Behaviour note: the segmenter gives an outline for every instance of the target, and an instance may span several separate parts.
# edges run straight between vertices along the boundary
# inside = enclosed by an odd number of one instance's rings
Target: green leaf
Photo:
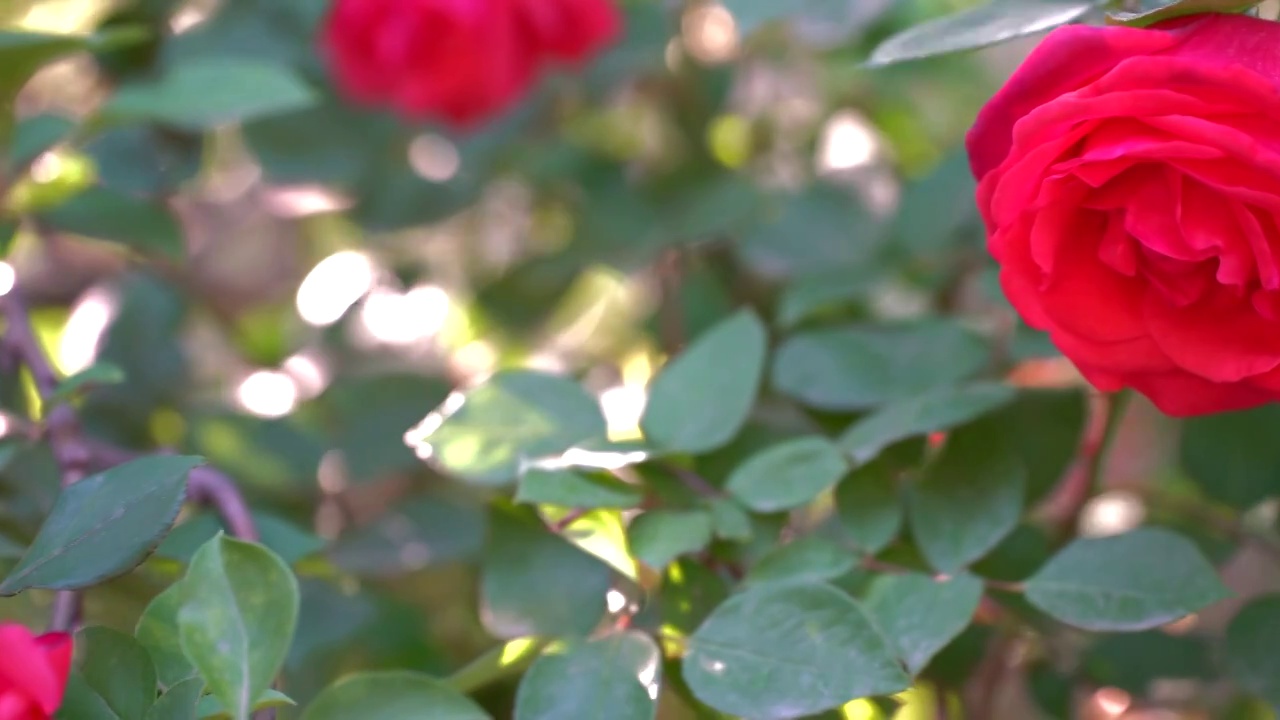
[[[562,651],[544,653],[529,669],[520,682],[516,698],[514,720],[563,720],[569,718],[609,718],[613,720],[653,720],[656,715],[662,658],[661,651],[647,635],[632,631],[610,635],[596,640],[574,642]]]
[[[94,364],[82,371],[65,379],[60,383],[51,397],[50,402],[65,402],[85,389],[124,382],[126,378],[123,370],[110,363],[100,362]]]
[[[654,623],[671,627],[683,635],[691,634],[730,594],[729,584],[724,577],[693,559],[680,559],[668,566],[660,590],[652,603],[646,604],[637,619],[637,624],[651,611],[655,613]]]
[[[79,632],[76,643],[80,672],[90,690],[99,696],[119,720],[142,720],[155,700],[156,672],[147,651],[129,635],[104,627],[89,627]]]
[[[585,509],[606,508],[632,508],[638,506],[643,499],[644,493],[642,487],[609,477],[566,470],[544,470],[535,469],[526,471],[519,481],[514,501],[522,503],[544,503],[565,507]]]
[[[162,686],[171,688],[197,675],[196,669],[186,657],[182,650],[179,633],[178,616],[184,597],[180,579],[153,598],[139,618],[135,631],[135,637],[149,653],[157,672],[158,680]]]
[[[1240,13],[1258,5],[1261,0],[1167,0],[1159,7],[1151,10],[1138,12],[1116,11],[1108,14],[1107,19],[1109,24],[1122,25],[1132,27],[1145,27],[1164,21],[1186,16],[1204,13]]]
[[[941,582],[923,574],[880,574],[873,581],[864,599],[864,606],[883,633],[897,649],[899,655],[912,675],[920,674],[936,654],[962,632],[970,623],[983,594],[983,583],[972,575],[962,574]]]
[[[485,485],[503,485],[514,481],[529,461],[556,455],[591,440],[603,440],[607,434],[607,427],[598,403],[577,383],[567,378],[526,370],[513,370],[496,373],[483,384],[468,391],[460,407],[452,408],[453,398],[424,424],[430,429],[421,440],[430,446],[433,460],[446,471],[470,482]]]
[[[989,421],[1000,425],[1000,433],[1009,443],[1022,460],[1028,474],[1028,499],[1034,501],[1044,496],[1054,488],[1075,459],[1084,430],[1088,400],[1083,390],[1022,390],[1015,401],[994,414]]]
[[[660,509],[646,512],[633,519],[627,529],[628,542],[634,557],[655,569],[662,569],[679,556],[696,552],[706,547],[712,540],[712,518],[708,512]]]
[[[835,579],[854,569],[857,560],[854,554],[832,541],[816,536],[807,536],[779,546],[765,554],[749,571],[744,582],[755,585],[771,583],[813,583]]]
[[[44,113],[22,119],[15,127],[7,164],[11,170],[25,168],[40,155],[68,138],[77,125],[73,121],[59,114]],[[0,49],[0,57],[4,53]]]
[[[1213,649],[1207,637],[1194,634],[1174,636],[1158,629],[1139,633],[1110,634],[1103,636],[1089,648],[1084,658],[1083,665],[1087,672],[1087,680],[1106,686],[1118,687],[1134,695],[1145,695],[1153,682],[1160,680],[1214,680],[1218,676]]]
[[[941,386],[953,385],[981,370],[988,360],[989,350],[981,338],[952,321],[931,319],[905,324],[860,326],[817,330],[794,335],[779,348],[773,365],[772,382],[777,390],[810,406],[826,410],[866,410],[892,401],[908,399]]]
[[[1225,641],[1226,662],[1228,674],[1242,688],[1273,706],[1280,707],[1280,657],[1276,651],[1280,638],[1280,596],[1270,595],[1253,600],[1242,608],[1233,619],[1226,630]]]
[[[1025,583],[1026,597],[1032,604],[1064,623],[1092,631],[1138,631],[1156,627],[1198,611],[1229,596],[1213,567],[1191,541],[1168,530],[1148,527],[1109,537],[1077,539],[1061,551]]]
[[[958,429],[949,437],[939,457],[928,466],[909,496],[908,520],[920,551],[933,567],[944,573],[953,573],[985,555],[1016,527],[1022,513],[1025,496],[1026,472],[1020,459],[992,426],[982,423]]]
[[[898,662],[893,651],[861,606],[842,592],[825,584],[807,585],[770,585],[747,590],[722,603],[688,640],[688,651],[682,664],[684,678],[696,698],[722,712],[765,720],[796,718],[836,707],[853,699],[875,695],[895,694],[909,687],[910,680]]]
[[[204,684],[203,680],[194,677],[183,681],[171,687],[162,695],[158,698],[147,714],[145,720],[198,720],[199,716],[197,706],[203,692]]]
[[[825,437],[810,436],[788,440],[759,451],[744,462],[728,477],[725,490],[753,511],[769,513],[799,507],[811,501],[824,491],[834,486],[849,469],[849,463],[836,445]]]
[[[549,636],[585,636],[594,630],[605,614],[606,594],[612,586],[613,572],[604,562],[548,530],[528,508],[495,508],[489,546],[481,564],[481,618],[486,628],[496,637],[509,639],[534,635]]]
[[[187,253],[182,228],[168,209],[154,201],[139,199],[102,186],[89,188],[53,209],[43,212],[41,216],[50,226],[65,232],[120,244],[145,254],[154,254],[176,261],[182,261]]]
[[[365,577],[392,577],[419,570],[432,565],[471,559],[478,556],[484,545],[488,520],[483,507],[477,502],[442,494],[434,493],[407,499],[369,524],[343,535],[331,549],[329,555],[337,566],[349,572]]]
[[[976,49],[1041,32],[1078,20],[1097,4],[1093,1],[1057,2],[1045,1],[1026,3],[999,0],[991,3],[919,24],[884,41],[873,52],[868,62],[868,66],[880,66],[955,52]]]
[[[492,720],[490,715],[468,698],[450,687],[444,682],[419,673],[398,671],[364,672],[346,676],[321,692],[304,711],[302,720],[405,720],[409,718],[428,716],[434,720]]]
[[[1181,461],[1187,473],[1207,497],[1240,509],[1249,509],[1266,499],[1280,494],[1280,478],[1276,477],[1280,464],[1280,444],[1273,441],[1280,427],[1280,405],[1267,405],[1251,410],[1188,418],[1181,433]]]
[[[308,107],[317,101],[316,93],[287,67],[254,59],[231,57],[190,59],[174,66],[158,79],[129,83],[118,88],[101,112],[104,120],[120,122],[154,122],[194,131],[202,131]]]
[[[754,404],[764,366],[767,338],[765,328],[751,311],[741,311],[700,336],[662,369],[650,385],[648,401],[640,424],[646,439],[656,447],[666,451],[700,454],[717,449],[728,443],[742,428]]]
[[[737,245],[745,261],[763,275],[773,277],[820,273],[832,269],[864,266],[874,261],[872,254],[882,243],[884,236],[882,224],[850,189],[819,181],[795,194],[774,197],[781,202],[780,212],[745,229]],[[852,286],[857,281],[850,276]]]
[[[713,532],[716,537],[727,540],[741,542],[749,542],[754,534],[750,518],[745,509],[732,500],[725,498],[715,498],[709,504]]]
[[[93,585],[132,569],[155,547],[171,526],[184,499],[187,473],[204,461],[200,458],[183,456],[153,456],[132,461],[86,478],[62,490],[36,537],[20,561],[0,585],[0,595],[12,595],[29,588],[74,589]]]
[[[856,469],[838,487],[835,496],[837,511],[845,534],[865,553],[874,554],[888,546],[896,537],[901,528],[904,514],[902,499],[897,487],[898,465],[882,457]]]
[[[296,579],[286,564],[263,546],[218,535],[197,551],[182,582],[182,605],[177,618],[182,650],[204,677],[209,689],[236,720],[247,720],[254,701],[266,692],[284,660],[293,637],[299,606],[299,593]]]
[[[260,543],[282,558],[287,564],[292,565],[324,549],[325,541],[291,522],[266,512],[252,511],[251,515],[260,536]],[[174,528],[156,550],[156,555],[188,563],[197,551],[223,528],[221,521],[215,512],[206,511],[182,522]]]
[[[197,713],[202,720],[209,719],[223,720],[233,717],[226,711],[225,707],[215,695],[206,695],[200,699],[197,708]],[[252,705],[252,711],[256,711],[269,708],[277,708],[297,705],[294,701],[286,695],[269,687]]]
[[[995,383],[977,383],[965,386],[940,389],[914,398],[893,402],[866,416],[851,426],[839,439],[838,444],[858,464],[869,462],[890,445],[909,438],[949,429],[967,423],[1012,401],[1017,394],[1011,387]]]
[[[55,35],[7,30],[0,30],[0,108],[7,108],[0,116],[0,150],[7,148],[13,128],[13,101],[31,76],[44,65],[60,57],[85,48],[87,38],[79,36]]]
[[[61,704],[55,716],[56,720],[121,720],[111,709],[103,698],[89,686],[82,674],[74,668],[69,674]]]

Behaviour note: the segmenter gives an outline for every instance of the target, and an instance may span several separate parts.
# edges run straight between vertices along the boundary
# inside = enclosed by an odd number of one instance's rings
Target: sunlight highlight
[[[100,288],[88,290],[75,305],[61,333],[57,355],[59,369],[69,375],[85,370],[95,362],[103,336],[114,318],[117,308],[117,300],[112,292]]]
[[[296,298],[296,304],[300,317],[310,325],[321,327],[331,325],[339,320],[349,308],[373,288],[376,278],[376,269],[371,258],[364,253],[353,251],[341,251],[326,258],[316,265],[301,283]]]
[[[299,389],[291,376],[284,372],[267,370],[258,370],[245,377],[237,387],[235,393],[237,403],[248,413],[265,418],[277,418],[286,416],[296,408],[299,398]]]
[[[843,110],[831,117],[824,126],[818,146],[818,168],[820,172],[827,172],[857,169],[873,164],[879,158],[881,142],[873,126],[862,114],[852,110]]]

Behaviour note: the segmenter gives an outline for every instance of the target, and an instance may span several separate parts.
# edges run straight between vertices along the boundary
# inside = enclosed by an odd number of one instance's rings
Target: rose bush
[[[73,649],[71,636],[64,633],[50,633],[37,636],[24,626],[4,623],[0,628],[0,720],[45,720],[52,717],[61,704],[71,664]]]
[[[1280,113],[1280,24],[1240,15],[1202,15],[1162,23],[1151,28],[1068,26],[1052,32],[980,114],[967,142],[990,251],[1001,265],[1000,279],[1007,297],[1030,325],[1046,331],[1093,385],[1108,392],[1132,386],[1169,414],[1182,416],[1245,408],[1280,398]]]
[[[577,64],[600,50],[619,33],[620,17],[610,0],[414,0],[340,0],[333,5],[324,25],[322,43],[341,88],[357,102],[389,106],[408,118],[438,120],[460,128],[472,127],[509,107],[527,92],[548,60]]]

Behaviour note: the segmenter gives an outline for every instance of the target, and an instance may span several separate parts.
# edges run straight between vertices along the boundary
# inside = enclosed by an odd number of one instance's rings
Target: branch
[[[1105,460],[1119,430],[1130,396],[1130,391],[1123,390],[1100,398],[1103,404],[1101,410],[1092,412],[1076,460],[1053,494],[1044,513],[1044,518],[1055,531],[1062,535],[1070,534],[1078,524],[1081,513],[1091,496],[1102,486]]]

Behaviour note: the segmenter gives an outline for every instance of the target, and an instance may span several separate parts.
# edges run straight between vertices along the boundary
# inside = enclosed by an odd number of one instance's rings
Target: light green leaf
[[[434,461],[446,471],[470,482],[485,485],[504,485],[514,481],[527,463],[537,459],[556,455],[586,442],[605,440],[607,427],[598,403],[577,383],[567,378],[526,370],[501,371],[467,393],[460,407],[453,408],[453,398],[425,424],[433,427],[421,440],[430,445]]]
[[[1116,536],[1077,539],[1061,551],[1025,583],[1026,597],[1034,605],[1062,622],[1084,629],[1102,632],[1119,631],[1129,632],[1154,628],[1198,611],[1230,595],[1213,567],[1190,540],[1165,529],[1144,527]]]
[[[1262,0],[1166,0],[1161,6],[1151,10],[1132,12],[1122,10],[1109,13],[1107,19],[1109,24],[1122,25],[1133,27],[1145,27],[1164,21],[1186,16],[1204,13],[1239,13],[1250,9],[1259,4]]]
[[[1225,639],[1226,662],[1229,675],[1240,687],[1264,700],[1272,706],[1280,707],[1280,657],[1275,650],[1280,644],[1280,596],[1270,595],[1253,600],[1242,608],[1228,626]]]
[[[710,513],[694,510],[690,511],[662,509],[645,512],[633,519],[627,529],[628,542],[634,557],[655,569],[661,569],[679,556],[696,552],[706,547],[712,539],[712,519]]]
[[[180,643],[178,619],[184,596],[178,580],[152,599],[140,617],[135,630],[135,637],[149,653],[161,685],[170,688],[197,675],[197,671],[184,654]]]
[[[900,471],[897,465],[882,457],[856,469],[839,486],[834,497],[844,533],[861,549],[868,554],[877,553],[893,541],[901,528],[904,514],[902,498],[897,486],[897,477]]]
[[[177,617],[182,650],[200,672],[212,692],[235,720],[248,720],[255,700],[263,696],[284,661],[296,626],[300,596],[296,578],[281,559],[260,545],[236,540],[219,533],[196,553],[182,582],[182,605]]]
[[[417,717],[429,717],[433,720],[492,720],[491,716],[467,697],[459,693],[444,682],[419,673],[404,671],[360,672],[344,677],[320,693],[304,711],[301,720],[406,720]]]
[[[88,627],[78,633],[76,642],[80,672],[90,690],[99,696],[119,720],[142,720],[155,700],[156,672],[147,651],[130,636],[105,627]]]
[[[533,469],[525,472],[520,479],[515,498],[516,503],[543,503],[566,507],[585,509],[606,508],[632,508],[638,506],[643,499],[644,493],[641,487],[614,478],[566,470],[543,470]]]
[[[715,536],[727,540],[739,542],[748,542],[754,534],[750,517],[744,508],[731,499],[723,498],[714,498],[709,504],[713,532]]]
[[[171,526],[184,499],[187,473],[202,462],[202,458],[182,456],[153,456],[132,461],[86,478],[62,490],[38,534],[20,561],[0,585],[0,595],[11,595],[28,588],[75,589],[92,585],[132,569],[155,547]]]
[[[210,694],[201,698],[197,706],[197,714],[203,720],[225,720],[232,717],[227,711],[216,695]],[[263,709],[284,707],[297,705],[294,701],[286,695],[270,688],[252,704],[252,710],[256,712]]]
[[[788,440],[757,452],[735,469],[726,482],[725,489],[743,504],[755,511],[769,513],[800,507],[837,483],[849,469],[849,463],[836,445],[824,437],[810,436]]]
[[[145,720],[198,720],[197,705],[201,698],[204,686],[203,680],[194,677],[183,681],[171,687],[162,695],[158,698],[147,714]]]
[[[854,569],[857,563],[854,553],[829,540],[815,536],[807,536],[779,546],[766,553],[750,570],[745,579],[746,583],[756,585],[771,583],[813,583],[835,579]]]
[[[481,618],[486,628],[496,637],[508,639],[531,636],[585,636],[594,630],[604,616],[607,593],[613,582],[613,571],[602,561],[548,530],[528,508],[496,507],[494,511],[489,545],[481,565]]]
[[[1008,0],[997,1],[916,25],[884,41],[872,53],[867,65],[878,66],[980,48],[1048,30],[1078,20],[1098,3],[1092,1],[1052,2],[1045,0],[1027,3]]]
[[[599,639],[572,643],[562,651],[545,653],[532,665],[522,679],[516,697],[515,720],[565,720],[569,718],[608,718],[612,720],[651,720],[655,719],[662,661],[661,651],[647,635],[634,631],[614,634]]]
[[[855,698],[899,693],[911,684],[891,648],[860,605],[841,591],[823,584],[809,585],[769,585],[744,591],[721,604],[689,639],[687,653],[683,661],[683,675],[693,694],[701,701],[722,712],[746,717],[776,720],[799,717],[837,707]]]
[[[62,402],[70,399],[78,393],[90,388],[121,383],[126,379],[124,371],[111,363],[101,362],[94,364],[82,371],[65,379],[60,383],[51,397],[49,402]]]
[[[1017,394],[1011,387],[994,383],[976,383],[966,386],[940,389],[914,398],[893,402],[864,417],[850,427],[841,437],[838,442],[842,449],[858,464],[869,462],[892,444],[909,438],[949,429],[967,423],[1012,401]]]
[[[989,350],[981,338],[951,320],[930,319],[903,324],[873,325],[817,330],[794,335],[779,348],[772,368],[772,383],[777,390],[810,406],[826,410],[865,410],[893,401],[908,399],[940,387],[953,385],[981,370],[988,360]]]
[[[909,496],[908,518],[912,533],[921,552],[934,568],[944,573],[953,573],[985,555],[1016,527],[1021,516],[1025,499],[1026,471],[1020,459],[999,434],[988,425],[977,424],[954,431],[937,459],[928,466]]]
[[[120,244],[141,253],[157,255],[175,261],[182,261],[186,255],[186,246],[182,229],[169,209],[155,201],[140,199],[103,186],[93,186],[40,215],[51,226],[64,232]]]
[[[897,649],[899,655],[912,675],[920,674],[934,656],[969,625],[983,595],[983,583],[972,575],[962,574],[941,582],[924,574],[881,574],[872,582],[863,604],[884,634]]]
[[[119,87],[101,112],[104,120],[119,122],[155,122],[195,131],[203,131],[308,107],[316,102],[317,94],[287,67],[254,59],[223,56],[188,60],[174,66],[156,80],[136,81]]]
[[[764,367],[767,337],[765,329],[757,317],[749,311],[741,311],[707,331],[664,367],[650,385],[648,401],[640,424],[646,439],[656,447],[666,451],[699,454],[712,451],[728,443],[743,426],[755,401]]]

